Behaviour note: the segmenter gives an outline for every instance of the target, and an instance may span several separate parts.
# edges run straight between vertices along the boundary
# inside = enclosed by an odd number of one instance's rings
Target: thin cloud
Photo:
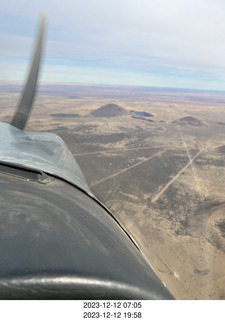
[[[218,0],[213,1],[207,0],[159,0],[155,1],[141,0],[116,0],[112,1],[98,0],[66,1],[62,4],[59,0],[39,1],[11,0],[0,5],[0,10],[4,16],[1,38],[3,39],[0,51],[3,61],[7,55],[11,60],[21,58],[28,59],[32,39],[37,19],[37,12],[46,11],[49,15],[49,23],[47,49],[45,57],[46,70],[51,67],[51,75],[61,65],[60,74],[66,80],[66,67],[77,68],[83,81],[92,82],[93,78],[91,71],[95,72],[96,81],[102,77],[101,83],[113,81],[133,82],[130,75],[134,75],[133,84],[141,84],[141,77],[145,86],[148,81],[151,85],[153,75],[160,86],[187,86],[205,88],[210,84],[217,88],[224,89],[225,59],[225,47],[224,43],[225,27],[224,15],[225,9],[225,2]],[[90,73],[82,74],[81,67],[88,69]],[[68,72],[68,82],[75,78]],[[3,67],[5,75],[7,66],[7,62]],[[206,77],[212,76],[211,80]],[[16,16],[21,18],[15,19]]]

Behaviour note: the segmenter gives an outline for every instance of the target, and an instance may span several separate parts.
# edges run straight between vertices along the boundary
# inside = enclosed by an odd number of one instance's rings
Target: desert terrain
[[[41,85],[40,87],[26,131],[46,131],[56,133],[63,139],[78,162],[93,193],[108,207],[134,239],[149,261],[158,276],[166,285],[176,299],[225,299],[225,93],[178,89],[162,89],[150,87],[141,87],[82,85]],[[21,86],[1,83],[0,88],[0,121],[9,123],[12,117],[19,99]]]

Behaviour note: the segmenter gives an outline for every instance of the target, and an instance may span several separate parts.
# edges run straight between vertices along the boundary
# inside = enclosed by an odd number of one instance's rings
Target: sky
[[[225,90],[225,1],[221,0],[37,0],[0,0],[0,81],[25,81],[37,27],[39,11],[47,12],[48,18],[48,24],[42,70],[40,79],[41,83],[74,83],[97,84],[134,85],[160,87],[187,88],[213,90]]]

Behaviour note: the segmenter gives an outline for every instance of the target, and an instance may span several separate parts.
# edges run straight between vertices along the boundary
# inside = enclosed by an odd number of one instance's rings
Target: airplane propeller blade
[[[37,86],[38,74],[39,74],[40,64],[43,49],[45,30],[47,15],[42,13],[40,17],[41,18],[38,35],[37,36],[36,45],[29,73],[26,84],[23,90],[22,96],[15,113],[13,118],[10,124],[19,129],[24,130],[31,111],[34,98]]]

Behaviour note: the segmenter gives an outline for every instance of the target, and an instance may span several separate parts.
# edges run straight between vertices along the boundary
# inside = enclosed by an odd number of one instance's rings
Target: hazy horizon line
[[[97,87],[106,87],[137,88],[143,88],[147,89],[149,88],[161,90],[178,91],[187,91],[194,92],[192,91],[199,92],[212,92],[210,93],[216,92],[221,93],[225,93],[225,90],[208,89],[190,88],[178,87],[158,86],[137,85],[128,84],[130,85],[122,84],[109,84],[97,83],[99,84],[93,83],[72,82],[42,82],[38,84],[38,87],[51,85],[52,86],[79,86],[90,87],[88,86]],[[22,86],[26,83],[23,81],[6,80],[8,81],[1,80],[0,82],[0,86],[9,85],[17,85]]]

